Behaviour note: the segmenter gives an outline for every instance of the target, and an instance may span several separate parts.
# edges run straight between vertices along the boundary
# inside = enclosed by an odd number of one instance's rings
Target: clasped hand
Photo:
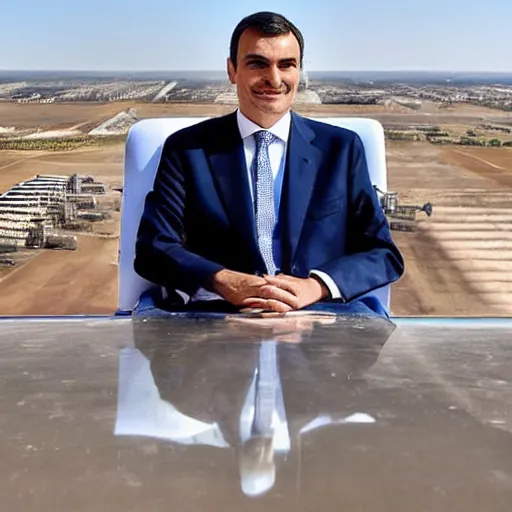
[[[314,278],[299,278],[282,274],[275,276],[267,276],[261,277],[223,269],[214,276],[213,289],[227,301],[237,306],[244,307],[262,308],[269,311],[284,312],[300,309],[316,302],[328,296],[328,290],[324,285]]]

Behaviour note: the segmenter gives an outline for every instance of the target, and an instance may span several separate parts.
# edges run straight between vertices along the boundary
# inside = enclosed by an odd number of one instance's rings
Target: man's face
[[[270,127],[282,117],[293,105],[298,87],[300,76],[300,49],[298,41],[291,32],[285,35],[275,36],[265,36],[258,32],[248,28],[243,33],[239,41],[237,55],[237,65],[236,70],[232,61],[228,58],[228,73],[231,83],[236,84],[240,109],[243,114],[257,124],[265,128]]]

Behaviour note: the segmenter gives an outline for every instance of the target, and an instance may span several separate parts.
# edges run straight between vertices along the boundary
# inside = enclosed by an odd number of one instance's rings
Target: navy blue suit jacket
[[[136,242],[135,271],[144,278],[171,290],[180,289],[191,295],[200,287],[209,288],[213,273],[225,268],[251,274],[266,272],[265,265],[258,249],[253,211],[242,140],[234,113],[223,117],[213,118],[174,133],[165,142],[153,189],[147,196]],[[386,219],[369,178],[362,142],[357,134],[351,131],[311,120],[292,113],[290,133],[279,217],[281,229],[282,273],[305,278],[311,269],[327,272],[336,283],[344,299],[350,301],[372,290],[397,280],[403,274],[403,258],[392,240]]]

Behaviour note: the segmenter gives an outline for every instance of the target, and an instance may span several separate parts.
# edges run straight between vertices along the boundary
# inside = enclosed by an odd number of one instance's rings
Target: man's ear
[[[235,78],[236,72],[235,67],[233,63],[229,57],[227,60],[227,71],[229,80],[231,84],[236,84],[236,80]]]

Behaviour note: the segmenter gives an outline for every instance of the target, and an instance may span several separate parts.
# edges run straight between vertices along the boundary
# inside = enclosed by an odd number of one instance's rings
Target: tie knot
[[[254,133],[254,137],[259,148],[263,145],[269,146],[275,139],[276,138],[274,134],[270,132],[265,130],[261,130]]]

